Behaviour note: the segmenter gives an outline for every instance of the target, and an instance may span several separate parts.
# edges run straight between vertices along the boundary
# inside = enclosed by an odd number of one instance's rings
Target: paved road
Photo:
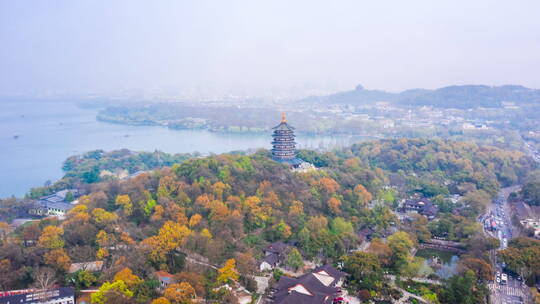
[[[491,294],[490,303],[495,304],[512,304],[529,303],[533,303],[525,295],[524,290],[519,281],[515,280],[509,281],[508,285],[500,285],[499,283],[493,282],[488,285]]]
[[[212,268],[216,270],[218,270],[218,267],[215,266],[207,263],[205,262],[199,261],[195,259],[190,257],[191,256],[186,256],[186,261],[201,265]]]
[[[516,233],[512,226],[510,218],[510,209],[507,205],[507,198],[510,193],[518,190],[518,187],[511,187],[507,188],[503,188],[498,195],[493,201],[486,214],[479,219],[484,219],[489,216],[494,217],[500,220],[500,224],[496,232],[486,231],[485,232],[499,239],[501,243],[499,250],[505,249],[509,241],[514,237],[516,237]],[[533,303],[528,288],[514,277],[508,276],[508,281],[506,285],[501,284],[494,281],[489,283],[488,287],[490,291],[490,304],[512,304]],[[494,267],[497,272],[503,273],[503,264],[496,261],[496,250],[492,250],[491,254]]]
[[[536,150],[532,144],[528,142],[525,141],[525,150],[535,161],[540,163],[540,152]]]

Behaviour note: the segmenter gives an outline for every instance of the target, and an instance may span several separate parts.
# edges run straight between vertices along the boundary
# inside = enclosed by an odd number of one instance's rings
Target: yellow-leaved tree
[[[155,262],[160,263],[166,261],[166,255],[170,252],[179,247],[183,245],[187,237],[191,234],[191,230],[185,226],[175,222],[171,221],[166,221],[160,229],[157,235],[143,240],[143,244],[150,247],[151,251],[150,254],[150,258]]]
[[[64,230],[60,227],[54,226],[46,226],[43,230],[39,238],[38,243],[39,246],[44,248],[51,249],[55,249],[64,247],[64,240],[60,237],[64,234]]]
[[[205,228],[201,230],[200,235],[205,237],[209,239],[210,240],[211,240],[213,236],[212,235],[210,231],[206,228]]]
[[[129,216],[132,214],[133,210],[133,205],[129,196],[130,195],[118,195],[116,199],[116,205],[121,206],[125,215],[128,216]]]
[[[236,269],[236,263],[235,259],[231,259],[227,260],[222,268],[218,269],[218,273],[217,282],[220,283],[225,284],[233,282],[238,280],[239,276],[239,274],[237,270]]]
[[[96,253],[96,258],[100,260],[101,260],[109,256],[109,253],[108,249],[104,248],[99,248]]]
[[[125,282],[127,286],[131,289],[142,282],[141,278],[140,278],[136,275],[134,275],[131,269],[127,267],[126,267],[121,270],[115,274],[114,278],[114,282],[120,280]]]
[[[96,304],[102,304],[111,303],[111,298],[120,299],[126,303],[129,299],[133,297],[134,293],[130,290],[125,282],[119,280],[111,283],[106,281],[99,289],[99,290],[91,295],[91,303]]]
[[[92,210],[92,215],[94,220],[97,224],[101,224],[106,225],[109,223],[116,221],[118,217],[117,215],[111,212],[106,211],[105,209],[100,208],[96,208]]]

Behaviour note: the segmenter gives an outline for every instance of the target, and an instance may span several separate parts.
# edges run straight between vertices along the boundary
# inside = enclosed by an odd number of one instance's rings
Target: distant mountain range
[[[532,89],[517,85],[492,86],[478,85],[472,85],[450,86],[433,90],[423,89],[414,89],[408,90],[398,93],[394,93],[378,90],[367,90],[359,84],[354,90],[337,93],[325,96],[312,96],[303,99],[299,102],[312,103],[341,104],[349,104],[353,105],[366,104],[382,101],[396,103],[405,106],[431,106],[443,108],[464,108],[487,107],[500,107],[503,102],[515,102],[516,104],[531,103],[540,103],[540,90]]]

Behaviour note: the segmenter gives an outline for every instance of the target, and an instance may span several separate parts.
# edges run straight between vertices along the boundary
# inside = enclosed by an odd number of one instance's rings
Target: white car
[[[499,283],[501,282],[501,278],[498,276],[497,275],[496,282]]]

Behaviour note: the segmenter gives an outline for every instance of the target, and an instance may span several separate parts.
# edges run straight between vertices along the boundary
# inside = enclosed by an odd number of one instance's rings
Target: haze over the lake
[[[455,84],[477,84],[498,85],[512,83],[540,89],[540,1],[340,1],[334,2],[316,1],[86,1],[0,1],[0,95],[50,96],[95,94],[108,97],[187,98],[224,98],[228,96],[256,96],[276,98],[291,98],[352,88],[360,82],[367,88],[398,90],[417,87],[432,88]]]

